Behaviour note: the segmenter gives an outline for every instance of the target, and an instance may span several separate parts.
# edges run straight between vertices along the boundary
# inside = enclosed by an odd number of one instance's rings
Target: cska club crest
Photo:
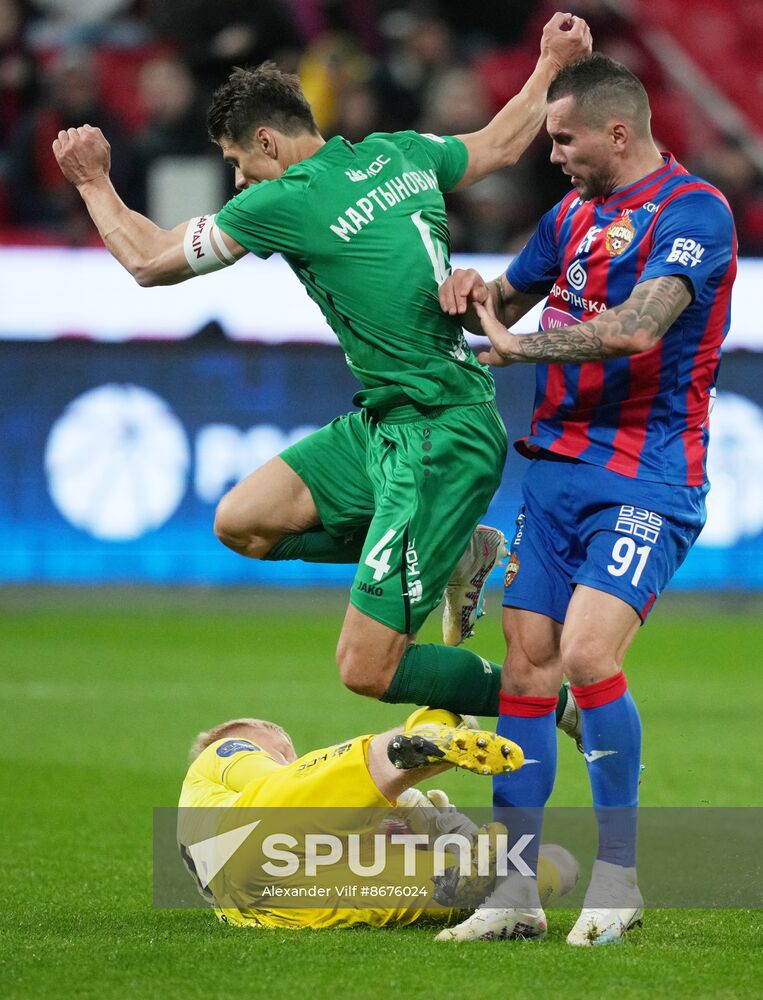
[[[506,570],[504,580],[504,585],[507,589],[512,584],[519,570],[520,563],[518,558],[515,553],[512,553],[509,559]]]
[[[606,249],[611,256],[618,256],[627,250],[634,238],[635,234],[635,229],[628,215],[625,212],[622,217],[609,225],[605,233],[605,243]]]

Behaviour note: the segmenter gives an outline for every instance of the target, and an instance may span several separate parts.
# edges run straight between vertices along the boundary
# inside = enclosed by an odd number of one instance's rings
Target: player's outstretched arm
[[[491,297],[483,304],[475,299],[474,306],[484,331],[491,343],[491,349],[479,355],[480,362],[500,367],[519,362],[572,363],[610,359],[644,352],[654,347],[680,315],[693,301],[688,281],[680,276],[663,276],[639,283],[625,302],[603,312],[593,319],[576,325],[529,334],[512,334],[496,316]]]
[[[535,70],[524,86],[492,120],[486,127],[475,133],[458,136],[466,145],[469,155],[467,168],[456,189],[471,185],[497,170],[515,163],[538,133],[546,114],[546,95],[549,86],[561,68],[570,62],[591,53],[591,33],[585,21],[569,13],[555,13],[544,28],[541,43],[541,53]]]
[[[472,303],[479,302],[485,305],[489,297],[494,315],[500,320],[504,327],[513,325],[533,307],[544,295],[521,293],[510,284],[505,275],[500,275],[488,284],[475,269],[455,269],[439,288],[439,303],[444,312],[459,319],[463,327],[473,333],[482,334],[483,328]]]
[[[142,286],[174,284],[200,274],[226,266],[243,256],[247,251],[215,226],[213,216],[206,216],[183,223],[171,230],[162,229],[141,214],[129,209],[120,198],[110,180],[110,146],[100,129],[86,125],[60,132],[53,144],[53,152],[65,178],[76,187],[106,247]]]

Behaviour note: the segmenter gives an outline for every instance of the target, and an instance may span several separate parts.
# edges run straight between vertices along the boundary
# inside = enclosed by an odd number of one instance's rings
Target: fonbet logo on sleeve
[[[700,263],[706,249],[694,239],[686,237],[680,237],[675,239],[670,253],[667,258],[668,263],[678,263],[684,266],[696,267]]]

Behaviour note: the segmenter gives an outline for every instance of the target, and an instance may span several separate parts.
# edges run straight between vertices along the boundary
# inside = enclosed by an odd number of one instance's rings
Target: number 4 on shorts
[[[396,533],[395,529],[389,529],[371,550],[368,554],[364,562],[374,570],[374,581],[379,582],[390,569],[390,555],[392,551],[391,546],[385,548],[388,544],[394,538]]]

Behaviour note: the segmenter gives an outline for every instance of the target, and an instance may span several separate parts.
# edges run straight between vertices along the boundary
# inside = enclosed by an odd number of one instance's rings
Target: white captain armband
[[[225,245],[221,232],[216,224],[214,215],[207,215],[191,219],[188,223],[184,237],[184,249],[186,260],[195,274],[205,274],[223,268],[235,262],[235,258]]]

